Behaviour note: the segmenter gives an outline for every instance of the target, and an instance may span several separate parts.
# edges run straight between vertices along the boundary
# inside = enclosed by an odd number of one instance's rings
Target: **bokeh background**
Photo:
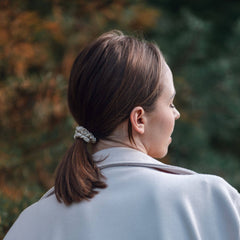
[[[163,161],[167,163],[187,167],[199,172],[220,175],[240,191],[240,41],[240,1],[222,0],[109,0],[0,0],[0,7],[0,201],[0,238],[3,237],[20,212],[26,207],[40,198],[43,193],[53,185],[54,170],[66,150],[73,143],[74,122],[67,109],[66,94],[68,79],[72,63],[82,47],[87,43],[102,33],[112,29],[118,29],[124,32],[143,37],[158,44],[173,72],[177,94],[175,103],[181,114],[181,119],[177,121],[169,154]]]

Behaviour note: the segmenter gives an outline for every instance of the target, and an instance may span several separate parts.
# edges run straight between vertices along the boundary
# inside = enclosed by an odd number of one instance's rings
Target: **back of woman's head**
[[[134,37],[124,35],[119,31],[112,31],[102,35],[83,49],[77,57],[73,65],[69,82],[68,97],[68,102],[70,110],[77,123],[85,128],[92,133],[98,140],[107,138],[119,124],[129,119],[132,109],[137,106],[141,106],[147,113],[154,109],[155,103],[161,91],[161,81],[160,76],[162,67],[164,60],[158,48],[155,44],[140,40]],[[66,204],[92,198],[97,193],[96,188],[105,188],[106,184],[102,180],[103,176],[94,162],[90,153],[88,153],[87,144],[81,139],[77,138],[62,160],[58,167],[55,183],[55,193],[58,200],[62,201]],[[128,129],[129,139],[134,141],[132,134],[130,121],[128,121]]]
[[[160,92],[160,76],[162,57],[158,47],[153,44],[125,35],[118,31],[113,31],[104,34],[97,39],[81,51],[74,63],[70,77],[68,97],[69,103],[69,107],[73,116],[79,125],[83,126],[93,133],[97,139],[103,139],[109,135],[119,124],[129,118],[130,113],[135,106],[142,106],[145,111],[150,111],[154,108],[154,104]]]

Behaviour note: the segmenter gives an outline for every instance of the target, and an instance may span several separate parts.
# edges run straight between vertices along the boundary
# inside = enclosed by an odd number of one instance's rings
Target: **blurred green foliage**
[[[0,128],[0,238],[4,236],[10,226],[22,210],[40,197],[53,183],[55,167],[72,141],[74,123],[67,109],[66,96],[67,81],[73,61],[82,47],[97,36],[110,29],[119,29],[127,33],[134,33],[156,42],[160,47],[173,72],[177,94],[175,103],[182,116],[177,122],[169,154],[163,161],[192,169],[200,172],[217,174],[223,177],[240,190],[240,150],[239,146],[240,122],[240,67],[240,2],[223,0],[219,1],[211,0],[192,1],[188,0],[118,0],[114,1],[54,0],[31,1],[27,0],[1,0],[0,5],[0,111],[1,117]]]
[[[239,45],[240,39],[240,2],[232,1],[213,1],[162,1],[162,5],[155,1],[151,1],[157,6],[162,8],[162,14],[157,25],[151,35],[161,47],[174,74],[175,80],[175,84],[177,91],[176,104],[181,114],[181,119],[177,122],[174,135],[174,139],[168,159],[171,163],[190,168],[200,172],[216,174],[222,176],[237,188],[240,189],[240,177],[239,173],[240,167],[240,150],[239,145],[240,141],[238,137],[240,130],[240,103],[239,99],[240,93],[240,70],[239,66],[240,60],[240,49]]]

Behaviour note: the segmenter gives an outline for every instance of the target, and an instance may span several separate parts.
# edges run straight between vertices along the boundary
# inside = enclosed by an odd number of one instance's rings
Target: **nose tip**
[[[176,120],[180,118],[180,114],[178,110],[176,108],[175,111],[176,109],[175,114],[175,120]]]

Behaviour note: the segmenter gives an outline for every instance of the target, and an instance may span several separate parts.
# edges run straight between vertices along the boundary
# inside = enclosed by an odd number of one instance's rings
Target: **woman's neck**
[[[92,147],[92,152],[93,154],[101,150],[109,148],[118,147],[123,147],[132,148],[143,152],[147,154],[146,149],[142,146],[136,143],[132,142],[131,142],[128,140],[123,140],[125,141],[115,139],[113,138],[106,138],[108,139],[100,140]]]
[[[135,149],[143,152],[147,154],[147,151],[141,139],[133,133],[134,141],[130,141],[128,134],[128,123],[129,122],[125,121],[116,128],[111,135],[104,139],[100,139],[96,144],[92,145],[92,153],[95,153],[101,150],[114,147],[126,147]]]

